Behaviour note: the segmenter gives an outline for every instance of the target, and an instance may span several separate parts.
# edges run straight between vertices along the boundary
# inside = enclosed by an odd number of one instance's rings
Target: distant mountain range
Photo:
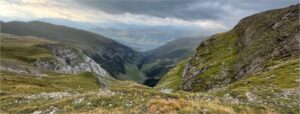
[[[185,28],[183,27],[181,28],[169,26],[144,26],[120,24],[95,23],[83,22],[77,22],[65,19],[47,18],[40,18],[42,19],[38,19],[35,21],[40,21],[58,25],[63,25],[71,27],[85,30],[93,32],[104,36],[115,40],[118,42],[128,46],[135,50],[140,51],[145,51],[153,49],[162,45],[175,39],[186,37],[199,37],[203,36],[201,32],[197,31],[197,29],[193,28]]]
[[[111,38],[119,42],[131,47],[136,50],[139,51],[144,51],[153,49],[163,45],[166,43],[171,41],[177,39],[188,36],[198,36],[190,31],[187,31],[174,28],[162,27],[155,27],[135,28],[128,28],[124,29],[112,28],[98,28],[100,27],[90,30],[96,33],[98,33]]]

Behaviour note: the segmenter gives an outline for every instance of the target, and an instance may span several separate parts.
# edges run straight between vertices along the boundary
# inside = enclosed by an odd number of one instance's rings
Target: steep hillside
[[[201,43],[197,50],[196,55],[190,60],[188,65],[184,74],[184,83],[183,89],[188,90],[201,91],[216,88],[246,77],[252,74],[264,71],[270,62],[284,60],[290,60],[299,56],[299,39],[298,6],[293,6],[291,7],[277,10],[273,10],[261,13],[245,18],[232,30],[228,32],[215,35],[209,39]],[[201,80],[202,83],[197,83]],[[210,80],[209,82],[203,80]]]
[[[139,70],[135,66],[135,61],[138,57],[137,53],[131,49],[114,41],[99,35],[89,32],[64,26],[61,26],[35,21],[32,22],[9,22],[5,23],[1,22],[1,32],[4,33],[12,34],[20,36],[33,36],[40,37],[54,41],[63,43],[72,47],[79,49],[81,49],[83,53],[87,55],[94,60],[113,76],[116,78],[120,78],[119,76],[123,76],[122,78],[133,79],[138,80],[136,81],[142,80],[140,74],[135,74],[136,77],[131,76],[127,75],[128,71],[126,67],[132,67],[129,69],[137,71]]]
[[[145,82],[145,84],[150,86],[154,86],[160,78],[162,76],[172,68],[176,63],[185,58],[193,54],[194,53],[197,46],[203,38],[182,38],[170,42],[162,46],[157,48],[143,53],[143,57],[140,63],[139,67],[141,71],[145,73],[145,74],[148,78]]]
[[[196,53],[188,63],[184,69],[181,89],[188,91],[208,91],[213,92],[217,95],[226,97],[230,97],[237,100],[237,102],[247,102],[259,104],[264,104],[276,107],[284,113],[297,113],[299,110],[299,99],[300,94],[299,87],[299,70],[300,66],[299,57],[300,52],[299,41],[300,40],[299,33],[299,4],[285,8],[268,11],[250,16],[243,19],[231,30],[229,32],[217,34],[207,40],[202,42],[197,49]]]

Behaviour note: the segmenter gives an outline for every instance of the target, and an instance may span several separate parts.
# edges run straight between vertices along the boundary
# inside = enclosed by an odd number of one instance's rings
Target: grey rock
[[[79,50],[68,48],[62,45],[56,44],[49,44],[47,48],[50,50],[53,56],[52,58],[44,59],[38,59],[34,64],[36,67],[45,69],[61,73],[70,74],[77,74],[83,72],[92,72],[102,77],[108,77],[109,75],[102,67],[89,57],[87,56]]]

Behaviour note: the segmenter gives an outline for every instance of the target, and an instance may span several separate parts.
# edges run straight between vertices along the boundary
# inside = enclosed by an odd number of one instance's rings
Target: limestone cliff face
[[[197,53],[192,58],[186,66],[185,70],[184,70],[181,89],[189,91],[205,91],[223,87],[253,74],[266,71],[268,66],[271,61],[288,60],[299,56],[300,51],[299,46],[299,26],[300,28],[299,19],[299,4],[285,8],[268,11],[250,16],[243,19],[231,30],[229,32],[217,34],[207,40],[202,42],[197,49]]]
[[[37,59],[37,61],[33,63],[35,67],[43,68],[52,71],[69,74],[75,74],[83,72],[92,72],[98,75],[99,76],[106,77],[110,75],[102,68],[102,67],[89,57],[84,54],[79,50],[68,48],[65,46],[58,44],[48,44],[47,47],[50,51],[53,57],[49,58],[43,58]]]
[[[2,43],[1,48],[1,58],[0,71],[6,71],[13,72],[18,74],[40,76],[46,76],[49,72],[54,72],[66,74],[76,74],[84,72],[91,72],[95,74],[99,77],[110,78],[109,73],[101,67],[101,66],[79,49],[68,45],[47,40],[46,39],[29,36],[25,37],[21,36],[17,36],[9,34],[0,34],[1,35],[0,39]],[[19,44],[19,42],[23,42]]]

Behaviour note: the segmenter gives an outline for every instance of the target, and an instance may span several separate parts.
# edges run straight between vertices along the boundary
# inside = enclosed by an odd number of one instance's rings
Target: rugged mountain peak
[[[217,34],[207,40],[202,42],[197,49],[197,53],[193,57],[186,66],[182,81],[182,89],[190,91],[205,91],[217,88],[221,88],[231,83],[255,73],[264,71],[270,61],[281,60],[299,56],[300,51],[299,46],[299,4],[290,7],[268,11],[250,16],[243,19],[229,32]]]
[[[239,59],[236,68],[240,71],[236,71],[238,76],[245,76],[263,69],[266,61],[270,59],[279,59],[297,55],[299,54],[299,5],[296,5],[281,9],[273,10],[261,13],[242,19],[238,25],[234,29],[238,37],[237,42]]]

